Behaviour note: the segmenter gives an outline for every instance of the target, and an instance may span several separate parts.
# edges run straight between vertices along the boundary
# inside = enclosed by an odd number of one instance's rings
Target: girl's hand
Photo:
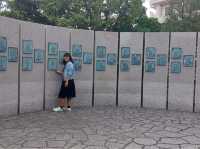
[[[65,81],[65,87],[69,86],[68,85],[68,81]]]
[[[62,75],[64,73],[60,71],[56,71],[57,74]]]

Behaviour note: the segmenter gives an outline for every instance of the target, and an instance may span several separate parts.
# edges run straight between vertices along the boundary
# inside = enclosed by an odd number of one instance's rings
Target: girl
[[[74,67],[72,58],[70,54],[65,52],[63,61],[64,67],[64,73],[57,71],[57,73],[62,74],[64,78],[63,79],[61,87],[59,94],[59,106],[54,108],[53,109],[54,112],[61,112],[65,110],[65,98],[67,98],[67,110],[71,111],[71,99],[75,97],[76,96],[75,83],[74,84],[75,69]]]

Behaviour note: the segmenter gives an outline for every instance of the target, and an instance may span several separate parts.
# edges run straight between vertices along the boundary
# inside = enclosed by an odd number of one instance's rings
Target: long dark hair
[[[65,57],[69,57],[69,62],[70,60],[73,64],[73,61],[72,57],[70,53],[65,53],[63,58]],[[65,65],[67,62],[63,59],[63,64]]]

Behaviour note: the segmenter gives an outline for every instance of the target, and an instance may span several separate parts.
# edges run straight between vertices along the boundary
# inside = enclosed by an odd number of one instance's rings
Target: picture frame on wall
[[[93,60],[93,53],[89,52],[84,52],[83,55],[83,64],[92,64]]]
[[[47,67],[48,71],[56,71],[58,66],[57,58],[48,58]]]
[[[31,40],[23,40],[22,43],[22,48],[23,54],[32,54],[33,52],[33,41]]]
[[[32,71],[33,67],[33,58],[31,57],[22,57],[22,71]]]
[[[0,56],[0,71],[6,71],[7,69],[7,56]]]
[[[193,67],[194,60],[194,56],[192,55],[184,55],[183,58],[183,66],[186,67]]]
[[[80,72],[82,68],[82,60],[78,58],[75,59],[74,60],[73,58],[75,71]]]
[[[157,57],[157,65],[160,66],[166,66],[167,64],[168,59],[167,58],[167,54],[158,54]]]
[[[110,65],[116,65],[117,59],[117,55],[114,53],[108,53],[107,56],[107,64]]]
[[[130,58],[130,47],[122,47],[121,50],[121,58]]]
[[[131,59],[131,65],[141,65],[141,58],[142,60],[141,56],[142,58],[141,54],[132,54]]]
[[[0,36],[0,54],[2,52],[6,52],[7,48],[7,38],[2,36]]]
[[[48,55],[53,56],[57,56],[58,52],[58,43],[54,42],[48,42]]]
[[[44,54],[44,50],[40,49],[34,49],[34,63],[44,63],[44,59],[45,55]]]
[[[120,71],[123,72],[129,72],[130,68],[130,61],[128,60],[121,60],[120,63]]]
[[[106,50],[106,47],[102,46],[97,46],[96,51],[96,58],[106,58],[106,52],[107,54]]]
[[[96,60],[96,71],[106,71],[106,60]]]
[[[18,58],[18,48],[14,47],[8,47],[8,62],[17,62]]]
[[[73,44],[72,47],[72,56],[75,57],[82,57],[82,45],[78,44]]]
[[[147,47],[146,50],[146,58],[149,59],[155,59],[156,57],[156,48],[154,47]]]
[[[154,61],[146,61],[145,64],[145,72],[152,73],[154,73],[156,70],[156,62]]]
[[[181,72],[181,62],[177,61],[173,62],[171,62],[171,73],[180,74]]]
[[[173,47],[171,50],[171,59],[176,60],[180,60],[182,57],[182,52],[183,54],[182,48],[177,47]]]

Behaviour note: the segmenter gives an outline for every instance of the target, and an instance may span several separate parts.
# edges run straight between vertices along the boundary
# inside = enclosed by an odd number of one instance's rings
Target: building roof
[[[157,5],[157,4],[161,5],[165,5],[169,3],[167,2],[170,0],[150,0],[150,4],[153,5]]]

